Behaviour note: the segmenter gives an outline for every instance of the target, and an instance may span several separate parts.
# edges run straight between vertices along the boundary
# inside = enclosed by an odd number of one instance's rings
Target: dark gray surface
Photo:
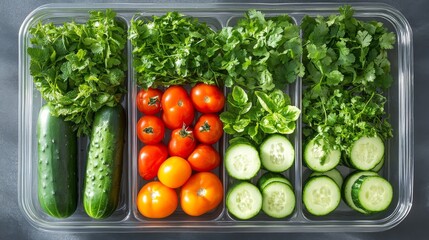
[[[414,199],[411,211],[405,220],[396,227],[388,231],[377,233],[316,233],[308,234],[304,233],[282,234],[248,234],[244,233],[234,234],[223,234],[219,233],[201,234],[146,233],[142,234],[94,234],[52,233],[37,230],[28,223],[20,211],[17,201],[17,185],[18,131],[17,127],[18,117],[18,34],[19,28],[24,19],[32,10],[41,5],[60,1],[39,1],[27,0],[23,1],[3,0],[0,3],[0,109],[0,162],[0,239],[42,239],[46,240],[57,239],[165,239],[173,238],[178,239],[262,239],[287,239],[407,239],[428,239],[429,231],[429,179],[428,175],[429,167],[429,111],[427,107],[429,100],[429,94],[426,92],[429,88],[429,23],[428,19],[429,1],[422,0],[406,1],[393,0],[389,1],[381,1],[391,5],[403,13],[412,27],[414,36],[414,57],[415,115],[415,160]],[[172,2],[170,1],[146,1],[150,2]],[[86,1],[90,2],[105,2],[103,1]],[[210,2],[223,2],[221,1],[206,1]]]

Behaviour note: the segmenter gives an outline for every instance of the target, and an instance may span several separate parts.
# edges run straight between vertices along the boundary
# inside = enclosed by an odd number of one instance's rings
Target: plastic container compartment
[[[119,206],[112,216],[104,220],[94,220],[86,216],[80,199],[77,211],[68,219],[54,219],[43,213],[38,205],[37,192],[37,147],[35,127],[42,100],[39,93],[34,87],[29,71],[29,57],[26,53],[26,49],[29,45],[29,29],[39,21],[58,23],[72,20],[85,21],[89,10],[102,10],[108,8],[115,10],[119,19],[123,20],[129,28],[131,18],[137,15],[145,16],[158,15],[174,10],[200,18],[216,30],[233,24],[249,9],[261,10],[268,16],[288,13],[299,25],[304,15],[316,16],[338,13],[338,8],[342,4],[318,3],[250,4],[143,4],[126,4],[53,4],[41,6],[28,15],[22,25],[19,36],[19,120],[18,199],[22,212],[31,224],[37,228],[52,231],[91,232],[121,232],[176,231],[271,232],[372,231],[382,231],[394,227],[404,219],[410,210],[412,203],[413,181],[413,79],[412,33],[409,23],[400,12],[388,5],[373,3],[352,3],[356,17],[365,20],[376,20],[382,22],[397,35],[396,47],[389,54],[394,82],[388,93],[387,111],[391,116],[391,121],[394,131],[394,137],[387,144],[386,163],[381,173],[394,187],[394,199],[389,209],[382,213],[366,216],[353,211],[342,202],[337,210],[328,216],[316,217],[306,213],[303,207],[301,194],[303,182],[308,174],[307,169],[302,166],[302,154],[301,123],[299,119],[295,134],[289,136],[296,149],[296,160],[294,166],[285,173],[294,184],[297,203],[295,211],[290,217],[283,219],[270,218],[262,213],[252,219],[244,221],[237,220],[230,216],[225,207],[225,201],[215,210],[200,217],[190,217],[179,210],[169,218],[158,220],[144,218],[138,211],[135,202],[138,191],[144,182],[137,173],[137,156],[141,146],[135,134],[135,126],[139,117],[134,100],[138,90],[133,78],[131,47],[129,42],[127,51],[129,67],[127,83],[128,93],[123,102],[128,114],[128,125],[121,190],[121,197]],[[80,149],[79,160],[80,188],[81,190],[86,157],[87,139],[81,139],[79,145]],[[301,106],[301,78],[288,88],[294,105]],[[215,172],[220,176],[226,190],[233,179],[229,178],[222,165]],[[225,148],[226,138],[217,146],[222,156]],[[345,177],[350,171],[347,167],[339,167]]]

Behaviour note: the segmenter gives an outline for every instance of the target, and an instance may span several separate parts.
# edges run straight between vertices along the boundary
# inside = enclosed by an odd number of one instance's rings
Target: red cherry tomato
[[[161,111],[161,107],[162,91],[158,89],[149,88],[147,89],[143,89],[138,92],[136,99],[136,104],[139,111],[147,115],[153,115]]]
[[[174,129],[181,128],[183,124],[187,125],[191,125],[194,119],[195,112],[193,107],[192,102],[188,94],[184,88],[180,86],[172,86],[167,89],[164,93],[161,102],[162,107],[163,111],[162,118],[167,128]]]
[[[199,144],[190,155],[188,158],[188,162],[190,163],[191,167],[193,170],[201,172],[206,171],[210,171],[214,169],[219,166],[220,162],[220,156],[218,152],[210,145],[203,144]]]
[[[196,145],[196,141],[194,137],[193,132],[192,130],[188,130],[186,126],[184,125],[183,124],[182,128],[176,129],[172,132],[170,140],[168,146],[168,151],[171,157],[172,156],[178,156],[186,159],[192,152],[194,149]]]
[[[199,83],[192,88],[191,93],[191,98],[195,108],[200,112],[205,113],[216,113],[222,110],[224,106],[225,101],[225,97],[222,92],[217,86],[201,83]]]
[[[156,177],[160,166],[168,157],[168,150],[166,146],[160,143],[153,145],[146,145],[140,150],[138,160],[138,165],[139,173],[142,178],[146,180],[151,180]]]
[[[194,134],[198,141],[202,143],[209,144],[213,144],[217,142],[222,137],[223,133],[223,125],[218,115],[212,114],[203,114],[205,115],[201,115],[194,127]]]
[[[155,144],[161,142],[164,136],[165,130],[164,124],[160,118],[159,118],[155,116],[147,115],[140,118],[137,124],[137,135],[140,140],[141,141],[146,144]]]

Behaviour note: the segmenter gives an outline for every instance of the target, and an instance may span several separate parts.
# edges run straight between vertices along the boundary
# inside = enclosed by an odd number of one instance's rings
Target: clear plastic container
[[[31,12],[22,24],[19,35],[19,120],[18,199],[20,208],[27,219],[36,228],[52,231],[93,232],[126,232],[187,231],[205,232],[209,231],[224,232],[308,232],[335,231],[381,231],[389,229],[397,225],[406,217],[412,206],[413,184],[413,164],[414,158],[413,137],[413,62],[412,31],[407,21],[399,11],[388,5],[375,3],[352,3],[356,17],[360,19],[381,21],[398,36],[395,48],[390,53],[394,83],[389,91],[387,108],[394,131],[394,137],[387,144],[387,152],[386,163],[381,173],[394,187],[394,199],[388,211],[373,215],[363,215],[352,210],[343,202],[332,214],[322,217],[311,216],[303,208],[301,192],[308,170],[302,166],[302,154],[301,123],[299,119],[296,131],[290,138],[296,149],[296,161],[293,167],[285,173],[294,185],[297,203],[295,212],[289,217],[284,219],[272,219],[261,213],[254,218],[244,221],[237,220],[228,214],[224,201],[216,210],[199,217],[189,217],[180,209],[170,217],[159,220],[145,218],[138,212],[135,201],[138,192],[144,183],[137,172],[137,157],[141,144],[135,135],[135,126],[140,116],[134,102],[138,89],[133,79],[131,44],[127,48],[129,68],[127,82],[128,92],[123,102],[128,114],[128,126],[119,206],[112,216],[104,220],[93,220],[85,214],[80,199],[76,213],[66,219],[54,219],[43,213],[39,206],[37,196],[37,162],[36,121],[42,102],[39,92],[35,90],[29,70],[29,57],[26,53],[26,49],[29,45],[29,29],[39,21],[60,24],[66,21],[86,21],[89,10],[101,10],[109,8],[115,10],[119,19],[124,20],[129,28],[131,18],[138,16],[160,15],[173,10],[198,18],[217,30],[223,27],[232,25],[249,9],[261,10],[268,16],[288,13],[299,25],[304,15],[316,16],[337,13],[340,4],[320,3],[246,4],[227,4],[223,3],[211,4],[164,4],[125,3],[121,4],[51,4],[42,6]],[[79,139],[79,185],[81,190],[86,158],[87,139]],[[301,78],[287,89],[294,104],[301,107]],[[221,179],[226,189],[234,180],[228,177],[222,165],[214,171]],[[217,146],[223,156],[227,140],[225,136]],[[338,167],[345,177],[351,170],[345,167]]]

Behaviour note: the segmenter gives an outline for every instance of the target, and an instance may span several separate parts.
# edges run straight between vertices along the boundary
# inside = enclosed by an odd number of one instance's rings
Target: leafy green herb
[[[261,91],[255,91],[253,95],[249,95],[240,86],[234,86],[231,93],[227,95],[228,110],[220,114],[220,118],[224,125],[224,131],[234,137],[242,137],[247,138],[256,144],[260,144],[267,134],[279,133],[284,134],[291,134],[295,129],[296,125],[296,121],[299,117],[300,111],[297,107],[290,105],[291,103],[289,96],[280,90],[276,89],[268,94]]]
[[[248,90],[256,90],[269,91],[275,88],[284,89],[288,83],[294,82],[298,76],[303,76],[304,72],[304,68],[300,61],[302,50],[301,39],[299,35],[299,26],[295,25],[289,16],[283,15],[269,18],[265,18],[264,14],[258,11],[250,10],[245,14],[244,18],[239,20],[236,26],[223,28],[219,33],[216,39],[221,48],[221,57],[214,60],[221,60],[220,65],[220,70],[226,70],[225,86],[230,87],[234,85],[238,85]]]
[[[34,84],[45,101],[52,106],[53,114],[57,116],[64,116],[66,120],[73,122],[79,135],[90,133],[94,113],[104,105],[113,106],[120,103],[122,96],[126,91],[124,84],[127,62],[124,50],[126,43],[126,30],[124,24],[116,20],[116,13],[110,10],[103,11],[92,11],[87,22],[81,25],[75,22],[67,22],[60,26],[49,23],[45,24],[39,23],[29,31],[32,35],[30,40],[32,45],[27,50],[30,57],[30,72],[33,77]]]
[[[387,50],[393,48],[395,40],[395,35],[387,30],[382,23],[373,21],[369,22],[364,22],[353,17],[353,9],[349,6],[340,7],[340,14],[326,17],[304,17],[302,25],[305,46],[303,59],[306,69],[306,75],[303,81],[304,90],[302,103],[303,109],[303,119],[304,127],[303,132],[306,138],[324,142],[326,148],[340,149],[348,154],[353,142],[362,136],[373,136],[377,135],[385,139],[392,137],[392,128],[388,121],[384,107],[387,99],[383,94],[386,89],[390,87],[392,80],[390,73],[390,63],[387,57]]]
[[[133,65],[136,72],[136,78],[137,84],[143,88],[184,84],[193,84],[197,82],[216,83],[222,79],[222,74],[214,69],[218,69],[213,66],[215,55],[220,48],[214,42],[216,32],[196,18],[190,17],[177,12],[169,12],[161,16],[153,16],[152,19],[146,19],[140,18],[132,20],[129,35],[133,48],[133,52],[134,60]]]

